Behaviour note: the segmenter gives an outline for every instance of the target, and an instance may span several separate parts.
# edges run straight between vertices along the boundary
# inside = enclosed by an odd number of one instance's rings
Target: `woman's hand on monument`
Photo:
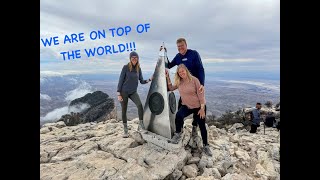
[[[123,100],[122,96],[120,95],[118,95],[118,101],[122,102]]]

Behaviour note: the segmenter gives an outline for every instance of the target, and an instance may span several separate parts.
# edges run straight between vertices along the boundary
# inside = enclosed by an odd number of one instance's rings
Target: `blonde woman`
[[[139,57],[137,53],[133,51],[133,52],[130,53],[130,58],[129,56],[130,61],[129,63],[123,66],[119,79],[117,90],[118,100],[120,101],[122,109],[122,119],[124,127],[124,133],[123,137],[125,138],[129,137],[128,133],[127,120],[127,110],[128,100],[129,98],[134,102],[138,109],[139,121],[139,125],[138,130],[142,130],[145,129],[143,122],[143,109],[141,101],[139,96],[137,92],[138,82],[139,80],[141,84],[145,84],[151,81],[152,77],[150,79],[146,80],[143,79],[142,73],[139,62]]]
[[[176,131],[171,141],[172,143],[177,144],[181,138],[182,130],[184,122],[184,118],[193,113],[193,118],[199,126],[201,132],[201,136],[203,141],[203,145],[205,154],[212,157],[212,153],[209,147],[207,136],[207,132],[205,124],[205,106],[206,100],[203,92],[202,94],[199,89],[201,85],[198,79],[192,75],[184,64],[180,64],[177,69],[175,76],[175,83],[173,86],[172,84],[167,70],[166,73],[167,81],[168,85],[168,89],[171,91],[178,89],[181,97],[182,105],[176,114],[175,123],[176,127]]]

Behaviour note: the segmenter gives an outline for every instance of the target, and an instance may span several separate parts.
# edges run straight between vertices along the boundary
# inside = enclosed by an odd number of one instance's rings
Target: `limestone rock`
[[[198,157],[193,157],[186,163],[189,164],[197,164],[200,160],[200,158]]]
[[[191,164],[191,165],[184,166],[182,170],[183,174],[187,177],[189,178],[196,177],[197,175],[198,168],[197,167],[195,164]]]
[[[106,179],[110,180],[127,179],[148,179],[152,180],[161,179],[169,180],[186,179],[245,179],[249,180],[260,179],[265,179],[276,180],[280,179],[280,140],[279,132],[274,128],[269,128],[264,136],[263,131],[256,134],[251,134],[246,131],[238,130],[237,125],[233,125],[237,129],[233,133],[227,132],[214,126],[208,127],[208,139],[213,154],[212,158],[207,156],[202,152],[202,141],[200,133],[195,138],[191,137],[192,119],[186,119],[185,124],[183,138],[181,146],[178,151],[172,151],[166,150],[149,142],[145,142],[140,133],[136,131],[138,118],[128,122],[129,134],[129,138],[122,138],[123,130],[123,123],[114,119],[98,122],[90,122],[73,126],[67,126],[62,122],[45,124],[40,130],[40,179],[94,179],[101,180]]]

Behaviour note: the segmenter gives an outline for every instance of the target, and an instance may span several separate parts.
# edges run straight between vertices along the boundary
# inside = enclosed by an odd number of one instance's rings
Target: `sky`
[[[118,53],[97,55],[87,58],[84,49],[88,49],[128,43],[135,42],[135,46],[140,58],[141,67],[143,72],[153,72],[157,63],[159,48],[164,42],[168,50],[168,56],[171,61],[177,53],[176,40],[181,37],[185,37],[189,49],[197,50],[201,57],[206,74],[216,72],[222,73],[235,72],[265,72],[279,74],[280,70],[280,0],[178,0],[174,1],[166,0],[158,1],[136,0],[119,0],[115,1],[97,0],[88,1],[80,0],[57,1],[53,0],[40,0],[40,77],[76,74],[106,74],[110,73],[119,74],[123,65],[129,62],[129,51]],[[109,29],[122,27],[131,26],[131,31],[126,35],[112,37]],[[63,44],[65,36],[82,33],[84,41]],[[74,50],[80,50],[81,58],[64,60],[61,53]],[[91,31],[106,31],[106,37],[96,40],[91,40],[89,36]],[[57,36],[58,45],[44,46],[42,40],[49,39]],[[136,27],[140,24],[149,24],[150,28],[142,33],[137,33]]]

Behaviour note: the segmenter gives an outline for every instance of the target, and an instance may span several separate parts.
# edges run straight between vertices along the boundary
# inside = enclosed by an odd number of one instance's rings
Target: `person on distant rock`
[[[257,102],[256,105],[256,106],[252,111],[252,117],[253,115],[252,119],[253,118],[252,120],[253,124],[252,122],[250,133],[256,133],[257,127],[261,126],[260,125],[260,122],[262,118],[261,117],[260,108],[261,110],[261,103]]]
[[[275,129],[276,125],[275,127],[276,123],[276,120],[275,115],[272,111],[268,111],[265,118],[265,125],[268,127],[274,127]]]
[[[144,130],[145,128],[143,122],[143,107],[139,96],[137,92],[138,82],[139,80],[141,84],[145,84],[151,81],[152,81],[152,77],[147,80],[143,79],[142,73],[139,62],[139,57],[137,52],[133,51],[134,52],[131,52],[129,57],[130,61],[129,63],[123,66],[119,79],[117,90],[118,100],[120,101],[122,109],[122,119],[124,127],[124,133],[123,137],[125,138],[129,137],[127,123],[127,110],[128,100],[129,98],[134,102],[138,109],[139,121],[138,131]]]
[[[205,120],[206,116],[205,114],[206,102],[204,93],[201,93],[199,89],[201,85],[199,79],[191,75],[190,71],[188,69],[184,64],[180,64],[177,69],[175,76],[175,83],[173,86],[171,82],[168,71],[166,69],[166,76],[168,85],[168,89],[171,91],[178,89],[180,94],[181,100],[181,107],[176,114],[175,121],[176,129],[173,137],[171,140],[172,143],[176,144],[180,141],[184,122],[184,118],[192,114],[194,120],[199,126],[203,143],[204,151],[208,156],[212,156],[212,153],[209,147],[207,136],[207,132],[205,124]]]
[[[197,78],[200,82],[200,88],[199,86],[200,93],[204,93],[205,74],[204,69],[201,58],[199,54],[196,50],[192,50],[187,48],[187,43],[185,38],[178,38],[176,42],[178,52],[174,58],[171,62],[169,60],[168,64],[168,68],[170,69],[175,66],[177,65],[183,64],[187,67],[191,74]],[[193,137],[197,132],[197,121],[193,120],[192,125],[193,125],[192,132]],[[179,99],[178,106],[178,111],[182,105],[181,102],[182,102],[180,97]],[[160,50],[161,51],[163,47],[161,45]],[[166,49],[165,47],[165,51],[167,51]]]

